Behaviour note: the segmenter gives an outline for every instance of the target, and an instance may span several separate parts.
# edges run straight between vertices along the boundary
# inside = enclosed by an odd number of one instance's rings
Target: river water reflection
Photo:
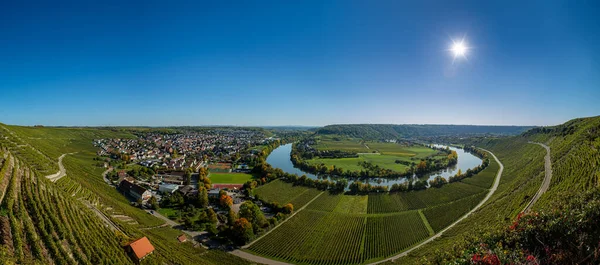
[[[267,158],[267,161],[272,167],[281,169],[285,172],[292,174],[297,174],[298,176],[305,175],[309,178],[314,179],[327,179],[330,177],[324,176],[319,176],[305,172],[295,167],[291,161],[290,156],[292,148],[292,144],[286,144],[274,149]],[[441,176],[447,179],[451,176],[456,175],[459,169],[464,173],[468,169],[477,167],[482,163],[481,159],[467,152],[460,148],[452,147],[448,147],[452,150],[456,151],[458,156],[458,160],[456,165],[446,169],[437,172],[433,172],[419,177],[419,179],[431,180],[437,176]],[[362,183],[370,183],[373,185],[377,185],[391,187],[393,184],[406,182],[412,178],[409,178],[404,177],[396,179],[378,178],[362,179]],[[443,145],[435,145],[439,147],[446,147]],[[351,183],[355,180],[349,179],[349,183]],[[416,179],[415,175],[412,180]]]

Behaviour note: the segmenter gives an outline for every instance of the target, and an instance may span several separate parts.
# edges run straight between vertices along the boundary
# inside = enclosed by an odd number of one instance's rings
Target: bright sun
[[[464,36],[462,39],[458,40],[452,40],[452,45],[449,50],[453,55],[454,59],[456,59],[460,57],[465,58],[470,47],[468,47],[464,38]]]

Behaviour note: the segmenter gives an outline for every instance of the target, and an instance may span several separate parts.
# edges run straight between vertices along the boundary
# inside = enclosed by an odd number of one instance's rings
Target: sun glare
[[[466,60],[466,56],[470,48],[471,47],[468,47],[464,37],[462,39],[458,40],[452,40],[452,44],[449,50],[452,54],[455,60],[458,58],[465,58]]]

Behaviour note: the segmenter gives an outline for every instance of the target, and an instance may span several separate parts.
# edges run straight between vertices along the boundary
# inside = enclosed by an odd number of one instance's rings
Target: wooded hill
[[[387,139],[410,138],[440,136],[462,136],[485,135],[518,135],[534,127],[531,126],[490,126],[468,125],[404,125],[382,124],[343,124],[339,125],[330,125],[317,129],[315,133],[318,135],[328,135],[332,134],[365,139]]]

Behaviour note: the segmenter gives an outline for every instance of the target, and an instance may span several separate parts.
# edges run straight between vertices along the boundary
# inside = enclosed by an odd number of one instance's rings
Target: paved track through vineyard
[[[522,212],[528,212],[531,208],[537,201],[548,189],[550,185],[552,176],[552,172],[550,152],[550,148],[546,145],[541,143],[535,142],[528,142],[531,144],[536,144],[541,146],[545,148],[546,149],[545,162],[545,176],[540,188],[537,192],[532,199],[523,210]]]
[[[376,262],[369,264],[377,264],[389,261],[393,261],[398,258],[406,256],[409,253],[415,250],[440,237],[448,230],[452,228],[457,224],[468,217],[486,203],[489,199],[495,192],[499,184],[504,167],[497,157],[490,151],[482,148],[479,148],[485,151],[492,155],[500,167],[496,176],[495,180],[493,184],[485,198],[474,208],[466,214],[457,220],[449,226],[442,230],[438,233],[424,241],[420,243],[401,253],[389,258]]]
[[[57,173],[50,175],[49,175],[45,177],[51,181],[51,182],[55,182],[62,178],[62,177],[66,176],[66,170],[62,162],[63,158],[69,154],[62,154],[58,159],[59,170]],[[75,154],[73,153],[68,153],[71,154]]]

